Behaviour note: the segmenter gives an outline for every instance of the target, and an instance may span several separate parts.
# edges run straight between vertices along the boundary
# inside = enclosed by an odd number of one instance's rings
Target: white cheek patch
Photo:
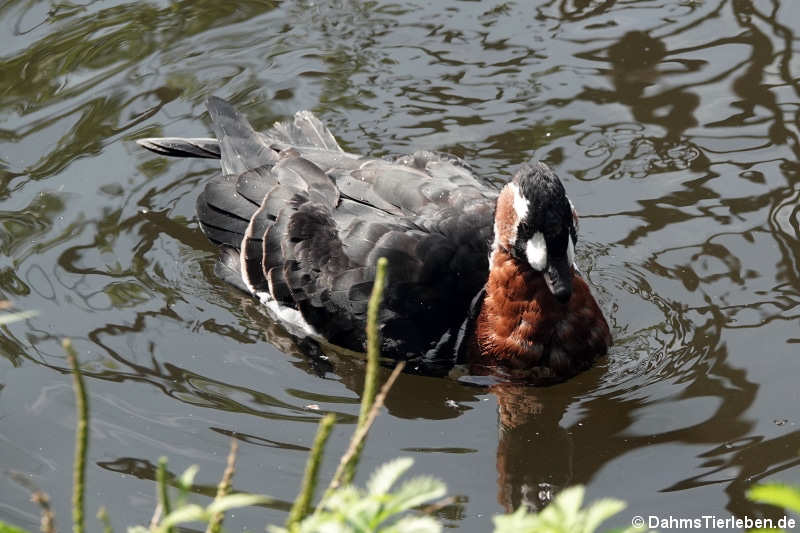
[[[545,269],[547,262],[547,249],[545,240],[543,235],[541,232],[537,232],[527,241],[526,248],[526,254],[528,261],[532,268],[539,271],[543,271]]]
[[[529,201],[522,196],[518,185],[514,183],[509,183],[510,186],[513,192],[513,207],[518,219],[516,220],[521,221],[527,217],[529,210]]]

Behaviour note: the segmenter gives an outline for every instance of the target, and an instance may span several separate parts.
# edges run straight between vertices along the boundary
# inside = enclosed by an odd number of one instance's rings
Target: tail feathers
[[[292,147],[300,149],[316,149],[323,159],[333,156],[330,152],[345,154],[328,128],[310,111],[298,111],[292,121],[278,122],[266,133],[256,132],[245,117],[234,109],[232,105],[223,99],[211,96],[207,102],[207,107],[213,122],[217,138],[187,138],[169,137],[140,139],[136,141],[140,146],[161,155],[179,157],[190,157],[220,159],[224,174],[237,174],[266,165],[274,165],[278,160],[278,152]],[[348,158],[355,158],[348,153]]]
[[[306,110],[295,113],[293,121],[275,123],[273,127],[265,134],[265,138],[287,145],[300,148],[307,147],[313,147],[330,151],[344,152],[330,131],[312,112]]]
[[[220,146],[222,170],[225,174],[238,174],[277,161],[277,154],[269,145],[262,136],[255,131],[244,116],[239,113],[225,100],[211,96],[207,102],[207,108],[212,119]]]
[[[220,147],[217,139],[209,138],[187,138],[166,137],[162,138],[147,138],[136,140],[137,144],[160,155],[176,157],[192,157],[214,159],[220,159]]]

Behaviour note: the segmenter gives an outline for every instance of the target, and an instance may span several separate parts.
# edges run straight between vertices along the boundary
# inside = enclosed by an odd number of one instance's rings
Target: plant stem
[[[288,529],[292,531],[309,513],[318,478],[318,471],[321,464],[324,449],[333,427],[336,418],[333,413],[329,413],[321,419],[308,461],[306,465],[303,481],[301,486],[301,490],[290,511],[286,524]]]
[[[113,533],[113,529],[111,524],[110,519],[106,510],[105,507],[102,507],[98,510],[97,517],[103,524],[103,529],[104,533]]]
[[[42,510],[40,529],[43,533],[56,533],[54,515],[51,508],[49,496],[45,493],[41,491],[36,491],[31,496],[31,500],[39,505]]]
[[[352,438],[348,449],[342,457],[335,473],[323,499],[323,500],[334,490],[344,483],[349,483],[349,481],[344,481],[344,477],[343,473],[347,465],[357,463],[360,452],[364,441],[371,426],[378,414],[390,389],[405,366],[405,361],[401,361],[397,365],[379,392],[363,426],[358,427]]]
[[[228,453],[226,468],[217,489],[216,499],[220,499],[230,493],[232,484],[232,479],[235,472],[235,466],[238,444],[235,438],[232,438],[229,454]],[[214,515],[209,522],[206,533],[220,533],[224,515],[223,511]]]
[[[156,474],[158,491],[158,499],[162,509],[162,515],[165,516],[169,515],[171,511],[171,506],[168,493],[167,479],[167,458],[163,456],[159,458],[157,472]],[[167,531],[171,533],[173,529],[169,527]]]
[[[367,315],[367,363],[362,401],[360,408],[358,426],[362,426],[375,398],[380,352],[379,320],[379,312],[383,297],[388,260],[384,257],[380,257],[377,262],[375,279],[368,304]]]
[[[368,414],[374,403],[379,367],[380,347],[379,324],[379,312],[383,297],[388,260],[384,257],[380,257],[376,265],[376,274],[367,310],[367,363],[357,430],[365,424]],[[345,485],[350,483],[353,479],[363,443],[362,441],[345,465],[341,481]]]
[[[78,365],[77,354],[69,339],[64,339],[61,344],[67,354],[73,373],[77,413],[76,443],[73,478],[73,533],[84,533],[84,501],[86,460],[88,445],[89,413],[88,400],[81,372]]]

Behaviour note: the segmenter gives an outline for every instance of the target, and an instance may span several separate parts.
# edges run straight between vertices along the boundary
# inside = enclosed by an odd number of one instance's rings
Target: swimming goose
[[[222,250],[216,271],[221,278],[256,296],[293,334],[311,337],[361,353],[365,350],[366,309],[379,257],[388,257],[388,276],[381,313],[382,356],[410,361],[409,369],[441,375],[460,362],[479,373],[497,372],[557,382],[588,368],[611,345],[610,327],[573,261],[578,234],[578,216],[560,180],[544,163],[523,164],[500,192],[480,182],[461,158],[425,150],[391,160],[368,158],[343,151],[329,130],[309,111],[299,111],[291,122],[277,123],[266,133],[257,132],[227,101],[212,96],[207,104],[217,138],[152,138],[136,141],[142,146],[161,155],[220,159],[222,173],[209,181],[197,199],[197,213],[203,233]]]

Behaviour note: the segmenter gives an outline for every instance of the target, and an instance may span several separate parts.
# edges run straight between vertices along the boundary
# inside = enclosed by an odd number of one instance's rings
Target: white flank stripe
[[[277,301],[267,292],[255,292],[254,294],[258,297],[260,301],[281,324],[291,333],[299,337],[310,336],[317,337],[318,335],[312,326],[306,322],[302,315],[298,310],[279,305]]]

